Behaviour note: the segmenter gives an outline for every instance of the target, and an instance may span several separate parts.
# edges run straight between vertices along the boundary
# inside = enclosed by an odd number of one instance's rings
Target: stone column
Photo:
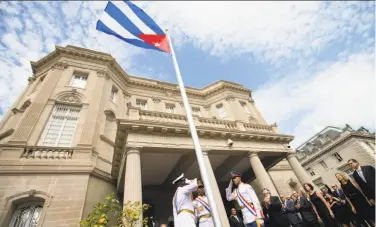
[[[128,201],[133,202],[140,202],[142,205],[142,189],[141,172],[140,147],[128,147],[126,151],[126,164],[125,169],[124,192],[123,202],[125,205]],[[141,222],[143,218],[141,213],[140,222],[137,226],[138,227],[142,226]]]
[[[164,112],[163,105],[162,107],[161,99],[157,97],[154,97],[152,98],[153,104],[154,109],[152,110],[160,112]]]
[[[229,227],[229,221],[227,217],[226,211],[224,206],[219,188],[210,162],[207,151],[203,151],[204,161],[207,168],[210,180],[211,186],[213,190],[214,197],[220,217],[222,224],[223,227]]]
[[[128,147],[126,153],[126,163],[125,170],[124,193],[124,204],[128,201],[134,202],[138,201],[142,202],[142,189],[141,172],[140,149],[139,147]]]
[[[236,99],[232,96],[228,96],[226,99],[227,103],[228,103],[229,109],[227,109],[230,114],[231,111],[231,115],[233,119],[233,120],[246,121],[247,121],[247,116],[244,110],[241,106],[239,101],[235,100]]]
[[[96,72],[97,76],[95,83],[95,90],[92,95],[89,99],[90,104],[87,111],[89,113],[86,117],[85,122],[83,125],[83,132],[81,135],[78,145],[81,146],[92,146],[94,138],[98,138],[99,132],[98,128],[99,128],[100,123],[103,116],[103,110],[105,102],[108,100],[111,87],[109,83],[107,84],[108,86],[106,88],[106,81],[110,79],[109,74],[105,71],[100,70]],[[88,76],[90,77],[94,77],[94,72]]]
[[[296,156],[296,153],[291,153],[287,155],[287,159],[291,167],[301,184],[303,186],[304,183],[309,183],[313,184],[311,178],[306,171],[301,165],[298,160]]]
[[[249,152],[249,157],[251,166],[254,172],[257,179],[260,183],[262,187],[262,188],[266,188],[270,190],[271,195],[278,196],[279,196],[278,192],[275,187],[270,176],[264,167],[257,153],[255,152]]]

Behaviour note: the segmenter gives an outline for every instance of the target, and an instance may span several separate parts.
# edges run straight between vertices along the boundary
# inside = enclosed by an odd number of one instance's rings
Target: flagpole
[[[213,192],[210,181],[209,177],[208,172],[205,165],[204,158],[200,145],[199,140],[193,118],[191,109],[186,92],[181,75],[178,63],[175,54],[170,37],[166,29],[166,34],[168,41],[169,46],[177,79],[187,116],[187,118],[196,154],[197,160],[199,167],[202,179],[205,186],[206,195],[211,209],[211,213],[216,227],[222,227],[222,224],[220,220],[220,216],[215,202]]]

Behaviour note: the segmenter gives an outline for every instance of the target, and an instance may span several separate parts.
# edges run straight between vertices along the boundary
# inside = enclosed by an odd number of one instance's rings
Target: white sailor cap
[[[184,178],[184,173],[181,174],[181,175],[172,182],[172,184],[174,184],[180,180]]]

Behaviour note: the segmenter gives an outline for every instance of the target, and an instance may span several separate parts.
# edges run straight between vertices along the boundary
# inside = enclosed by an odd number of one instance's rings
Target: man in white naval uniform
[[[184,174],[181,175],[172,183],[177,185],[177,189],[172,202],[173,204],[174,226],[177,227],[196,227],[193,204],[192,200],[191,193],[197,190],[197,177],[193,180],[189,180],[184,177]]]
[[[243,216],[244,223],[246,227],[260,227],[260,222],[257,218],[262,218],[262,212],[259,207],[254,205],[259,204],[259,203],[255,193],[252,187],[248,184],[243,183],[241,180],[241,173],[235,171],[231,171],[232,178],[228,187],[226,190],[226,197],[228,201],[236,200],[240,206]],[[233,184],[236,188],[232,191]]]
[[[193,203],[195,210],[195,214],[198,221],[199,222],[198,227],[214,227],[214,223],[212,219],[210,206],[209,205],[207,197],[205,195],[205,191],[203,183],[200,181],[198,181],[198,186],[197,190],[198,196],[193,202]]]

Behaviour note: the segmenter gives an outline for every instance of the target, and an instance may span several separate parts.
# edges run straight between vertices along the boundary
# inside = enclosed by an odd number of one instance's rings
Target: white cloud
[[[329,63],[324,63],[316,69],[308,68],[309,71],[314,70],[309,77],[299,74],[294,74],[268,84],[254,92],[256,103],[267,120],[279,123],[280,127],[291,132],[296,138],[293,142],[294,146],[298,145],[328,125],[335,126],[342,126],[349,124],[354,127],[358,127],[362,126],[370,128],[374,128],[375,105],[374,60],[373,54],[365,53],[352,54],[348,59]],[[292,120],[297,121],[296,125],[290,125]],[[299,119],[295,118],[302,114]]]
[[[281,61],[282,57],[286,59],[296,59],[303,55],[311,55],[324,48],[333,40],[340,39],[346,39],[355,34],[343,29],[347,27],[353,29],[358,28],[358,33],[363,33],[367,26],[372,25],[373,17],[372,12],[362,10],[373,5],[373,2],[358,2],[358,4],[343,2],[322,2],[316,1],[306,2],[302,1],[284,2],[259,2],[255,1],[243,2],[226,1],[218,2],[206,2],[202,1],[192,2],[169,2],[157,1],[152,3],[140,2],[146,9],[162,26],[169,29],[173,37],[180,42],[188,41],[193,43],[204,50],[209,50],[212,54],[224,57],[236,55],[243,53],[253,53],[261,61],[265,60],[277,64]]]
[[[295,144],[301,142],[326,125],[342,125],[348,123],[355,127],[360,126],[373,127],[374,105],[374,97],[370,95],[374,90],[372,78],[374,69],[373,58],[369,53],[373,52],[374,35],[368,31],[374,24],[373,2],[320,2],[316,1],[272,2],[241,1],[221,2],[164,2],[160,1],[146,2],[136,2],[164,28],[169,28],[175,44],[178,48],[185,44],[190,43],[209,53],[223,58],[234,57],[244,53],[251,53],[256,60],[270,63],[279,69],[270,77],[273,79],[254,93],[257,104],[268,121],[279,123],[281,129],[289,131],[296,136]],[[32,75],[28,60],[37,60],[54,49],[54,45],[80,45],[84,47],[112,54],[126,71],[132,66],[132,59],[136,54],[145,53],[141,49],[128,45],[117,39],[95,30],[95,24],[106,4],[103,0],[94,2],[39,2],[31,4],[20,2],[0,2],[0,19],[6,18],[4,22],[5,30],[1,30],[0,39],[0,47],[7,46],[0,56],[0,66],[2,73],[0,80],[0,101],[2,109],[7,110],[27,83],[27,77]],[[340,42],[345,48],[338,54],[338,62],[322,62],[318,65],[318,54]],[[155,73],[152,68],[144,67],[137,75],[165,79],[165,75]],[[364,42],[355,42],[359,37],[365,37]],[[24,29],[18,37],[15,29]],[[11,19],[22,11],[22,15],[16,19]]]
[[[62,7],[63,16],[60,16],[59,9],[61,5],[54,2],[33,2],[32,4],[20,2],[1,2],[0,20],[4,21],[5,30],[1,30],[0,39],[0,47],[8,48],[0,54],[0,65],[1,69],[0,84],[0,108],[7,111],[13,103],[16,97],[20,94],[27,83],[27,78],[33,75],[30,66],[30,61],[36,61],[55,49],[55,45],[65,46],[68,45],[76,45],[112,54],[122,66],[125,69],[131,66],[132,56],[142,51],[130,46],[117,39],[101,33],[95,30],[96,20],[103,11],[106,2],[96,2],[92,4],[77,2],[70,2],[62,3]],[[14,17],[15,13],[23,11],[22,16]],[[21,33],[17,34],[21,29],[23,29]]]

